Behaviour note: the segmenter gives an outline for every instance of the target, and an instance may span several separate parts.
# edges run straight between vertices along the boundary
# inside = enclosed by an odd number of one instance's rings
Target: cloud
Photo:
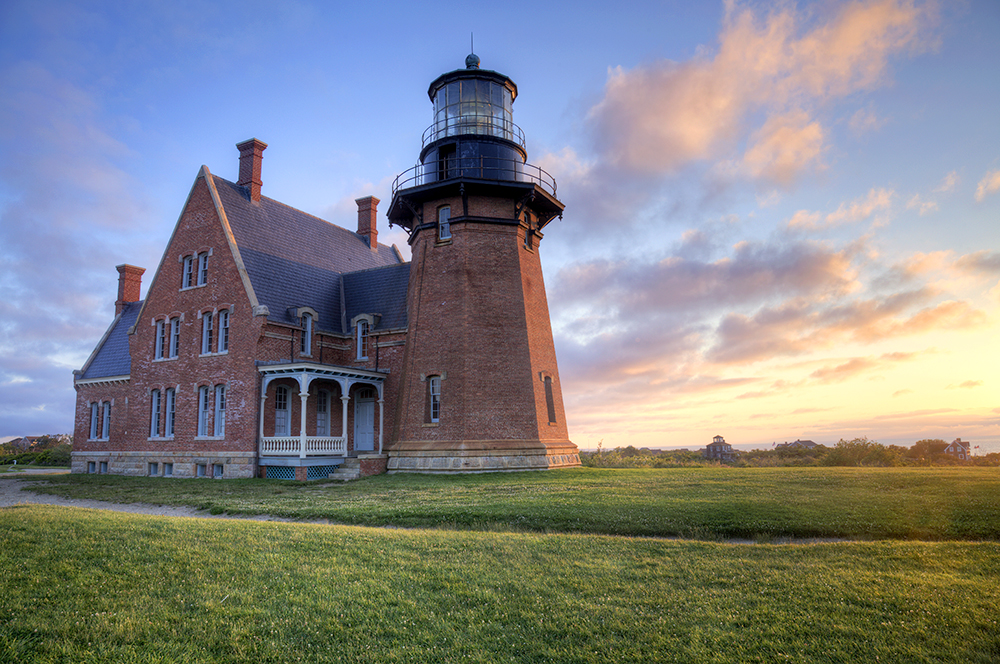
[[[645,173],[673,173],[693,162],[731,157],[748,127],[752,138],[741,160],[745,171],[751,178],[786,186],[803,172],[819,166],[826,136],[812,109],[834,99],[881,85],[886,80],[890,57],[925,46],[924,34],[934,18],[931,9],[905,1],[885,0],[868,4],[848,3],[810,23],[807,15],[784,3],[765,15],[737,2],[727,2],[717,53],[682,62],[661,61],[629,70],[619,67],[610,70],[602,100],[590,110],[589,118],[600,155],[620,168]],[[753,128],[760,114],[764,122]]]
[[[946,389],[971,389],[982,386],[985,382],[981,380],[967,380],[957,385],[953,384],[946,386]]]
[[[941,193],[950,192],[954,190],[959,181],[959,177],[956,171],[953,170],[945,176],[940,185],[932,191]]]
[[[827,215],[826,219],[827,225],[837,225],[847,223],[854,223],[872,218],[876,213],[888,211],[891,207],[891,203],[894,191],[881,188],[877,189],[873,188],[864,199],[858,199],[848,204],[843,202],[837,210]]]
[[[1000,188],[1000,169],[987,172],[978,184],[975,196],[976,202],[982,202],[986,196],[997,192]]]
[[[915,194],[907,203],[906,209],[913,209],[917,210],[919,215],[923,216],[928,213],[938,210],[938,204],[933,201],[926,201],[922,200],[919,194]]]
[[[860,109],[854,113],[848,123],[851,130],[854,134],[859,136],[865,133],[876,130],[883,126],[887,120],[883,118],[878,117],[871,107]]]
[[[823,148],[824,131],[818,122],[811,119],[807,113],[796,111],[784,115],[772,116],[751,138],[751,144],[744,156],[744,165],[753,177],[767,180],[774,183],[785,186],[791,185],[799,173],[810,167],[819,167],[819,161]]]
[[[955,267],[962,271],[975,274],[1000,275],[1000,251],[991,252],[987,250],[982,250],[965,255],[955,261]]]
[[[837,365],[828,365],[816,370],[809,377],[822,384],[843,382],[873,369],[883,368],[890,365],[915,359],[919,355],[915,353],[897,353],[885,353],[879,357],[857,357]]]

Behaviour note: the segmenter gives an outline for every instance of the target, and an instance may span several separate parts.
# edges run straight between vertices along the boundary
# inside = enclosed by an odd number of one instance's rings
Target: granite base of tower
[[[494,441],[462,441],[402,442],[397,444],[389,451],[388,472],[445,473],[513,472],[517,471],[542,470],[580,466],[579,449],[571,441],[522,441],[498,440]]]

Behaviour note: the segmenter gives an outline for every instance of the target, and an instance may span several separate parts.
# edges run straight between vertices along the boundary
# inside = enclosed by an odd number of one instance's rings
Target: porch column
[[[309,395],[308,391],[300,391],[299,395],[300,399],[300,432],[299,436],[300,454],[299,453],[300,458],[306,458],[306,425],[307,419],[306,408]]]
[[[342,404],[342,435],[345,441],[344,445],[345,453],[347,448],[347,440],[348,432],[347,434],[348,404],[350,397],[346,394],[342,394],[341,398]]]
[[[259,417],[260,436],[261,442],[263,442],[264,434],[264,419],[265,413],[264,413],[266,398],[266,386],[264,387],[265,393],[262,393],[260,403],[260,419]]]
[[[379,416],[379,431],[378,450],[378,454],[381,455],[383,446],[384,411],[383,384],[379,383],[375,386],[378,392]]]

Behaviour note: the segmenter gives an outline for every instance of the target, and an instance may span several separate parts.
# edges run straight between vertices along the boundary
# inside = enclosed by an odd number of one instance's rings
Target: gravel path
[[[0,476],[0,508],[23,504],[46,504],[108,510],[131,513],[161,516],[202,518],[211,519],[234,519],[328,524],[328,521],[303,521],[267,515],[248,516],[244,515],[213,514],[191,507],[178,507],[139,503],[115,503],[97,500],[68,498],[47,494],[36,494],[30,490],[35,482],[21,480],[15,476]]]

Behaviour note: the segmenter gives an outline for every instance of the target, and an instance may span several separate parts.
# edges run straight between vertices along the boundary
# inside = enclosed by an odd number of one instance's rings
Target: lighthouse
[[[528,164],[523,131],[514,123],[512,107],[518,93],[516,84],[504,74],[480,68],[480,58],[470,53],[463,68],[443,74],[431,83],[428,92],[433,108],[433,122],[423,133],[418,163],[396,178],[387,215],[391,224],[406,228],[412,254],[406,303],[408,328],[393,428],[388,447],[388,472],[472,472],[547,469],[580,465],[578,449],[569,439],[540,260],[541,243],[549,223],[563,216],[555,179],[541,168]]]

